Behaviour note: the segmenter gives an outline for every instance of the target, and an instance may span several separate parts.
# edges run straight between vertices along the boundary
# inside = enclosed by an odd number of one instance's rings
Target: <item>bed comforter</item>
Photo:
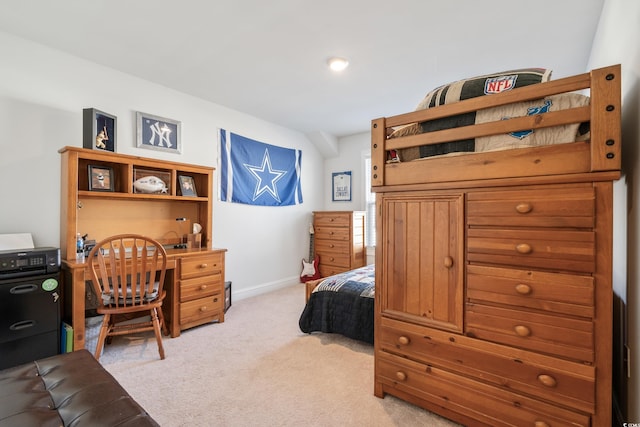
[[[337,333],[349,338],[373,344],[374,326],[374,310],[375,270],[373,264],[326,278],[313,291],[299,319],[299,328],[306,333],[316,332]]]

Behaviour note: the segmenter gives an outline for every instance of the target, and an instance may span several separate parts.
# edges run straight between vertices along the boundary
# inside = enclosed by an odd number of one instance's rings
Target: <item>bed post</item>
[[[621,66],[616,65],[591,71],[591,115],[592,119],[591,126],[591,172],[602,171],[619,170],[621,166]]]
[[[371,137],[371,179],[372,187],[375,187],[384,185],[384,168],[386,157],[385,143],[386,139],[386,129],[385,118],[380,118],[378,119],[372,120]]]

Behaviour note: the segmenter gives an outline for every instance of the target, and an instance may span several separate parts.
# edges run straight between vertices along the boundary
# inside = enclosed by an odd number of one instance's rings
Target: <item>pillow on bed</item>
[[[416,111],[435,107],[481,96],[494,94],[533,84],[550,81],[552,70],[541,68],[527,68],[484,75],[461,80],[441,86],[430,91],[416,107]],[[455,116],[436,120],[425,123],[415,123],[396,129],[388,138],[393,138],[418,134],[426,132],[461,126],[471,125],[475,123],[475,111]],[[399,150],[399,161],[410,161],[418,158],[446,154],[454,152],[471,152],[475,151],[474,139],[465,140]]]

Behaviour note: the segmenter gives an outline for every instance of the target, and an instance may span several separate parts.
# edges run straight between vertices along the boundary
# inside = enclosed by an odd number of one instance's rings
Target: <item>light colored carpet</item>
[[[106,346],[100,362],[162,426],[324,426],[428,426],[445,427],[458,425],[390,395],[381,400],[373,395],[373,346],[332,334],[303,334],[298,327],[298,319],[304,305],[304,285],[300,284],[232,303],[223,324],[210,324],[183,331],[180,337],[163,339],[167,359],[160,361],[153,333],[136,337],[116,337],[111,344]]]

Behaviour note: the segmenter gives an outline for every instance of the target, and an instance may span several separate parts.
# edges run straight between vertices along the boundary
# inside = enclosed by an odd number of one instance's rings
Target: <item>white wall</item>
[[[633,0],[606,0],[596,36],[595,36],[589,64],[590,69],[620,63],[622,67],[622,96],[623,178],[615,185],[614,228],[614,291],[626,306],[628,344],[631,350],[630,373],[627,390],[622,390],[621,395],[626,395],[628,411],[626,421],[640,423],[640,341],[640,331],[638,327],[640,323],[640,295],[638,288],[640,257],[638,246],[640,239],[640,207],[638,203],[638,188],[640,188],[640,153],[638,149],[640,142],[640,44],[640,2]]]
[[[57,151],[64,146],[82,146],[82,108],[93,107],[118,117],[117,152],[141,156],[217,167],[218,147],[217,128],[223,128],[271,144],[302,150],[302,181],[304,204],[292,207],[256,207],[215,201],[213,208],[213,245],[227,249],[226,278],[233,281],[234,298],[241,298],[299,281],[300,260],[308,256],[308,219],[311,211],[323,209],[323,196],[317,185],[324,175],[323,160],[314,145],[302,134],[214,104],[166,88],[4,33],[0,33],[0,199],[0,233],[32,232],[37,246],[59,246],[60,186],[60,156]],[[140,111],[182,121],[182,155],[137,148],[135,141],[135,111]],[[213,179],[218,185],[218,170]]]
[[[370,156],[370,145],[371,137],[369,132],[343,137],[338,140],[338,156],[326,159],[324,166],[324,210],[335,210],[339,211],[354,210],[364,210],[366,201],[365,198],[365,182],[364,155]],[[352,171],[352,199],[350,202],[344,201],[332,201],[332,173],[345,171]]]

